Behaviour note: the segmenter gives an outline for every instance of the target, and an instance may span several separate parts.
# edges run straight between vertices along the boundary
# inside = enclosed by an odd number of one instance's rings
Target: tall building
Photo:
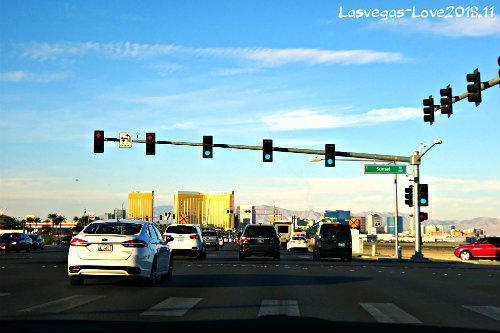
[[[130,191],[128,195],[128,218],[135,220],[152,220],[153,212],[153,205],[154,191]]]
[[[384,229],[382,225],[382,218],[380,215],[376,214],[369,214],[366,219],[366,225],[367,233],[370,234],[375,234],[383,232]]]
[[[366,218],[364,217],[356,217],[359,221],[359,227],[360,233],[367,233]]]
[[[395,217],[387,217],[386,221],[387,223],[387,233],[395,235],[395,225],[394,220],[395,222]],[[403,218],[402,216],[398,216],[398,225],[397,223],[398,229],[398,233],[402,233],[403,231]]]
[[[126,215],[126,211],[122,209],[116,208],[115,207],[114,214],[114,218],[119,219],[126,219],[127,217]]]
[[[242,206],[238,206],[237,212],[238,212],[239,219],[239,223],[243,225],[251,224],[255,224],[256,222],[256,215],[255,206],[245,205],[240,205]]]
[[[230,192],[212,192],[208,193],[181,191],[178,191],[174,196],[174,211],[176,223],[183,223],[181,215],[187,215],[189,223],[201,225],[211,225],[222,228],[226,230],[234,228],[234,191]]]
[[[326,211],[322,214],[322,220],[334,222],[344,223],[348,223],[351,217],[351,215],[350,211],[338,210],[332,211],[328,210],[324,210]]]

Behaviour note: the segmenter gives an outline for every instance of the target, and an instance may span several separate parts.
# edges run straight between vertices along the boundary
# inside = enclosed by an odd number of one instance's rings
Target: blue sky
[[[104,154],[93,154],[92,135],[95,129],[103,129],[108,138],[129,131],[144,139],[145,132],[154,131],[158,140],[201,141],[203,135],[214,135],[214,142],[259,145],[264,137],[273,139],[276,146],[322,149],[325,143],[335,143],[339,151],[410,155],[421,143],[440,138],[444,142],[427,154],[421,170],[423,181],[429,183],[431,218],[458,219],[482,216],[500,217],[498,167],[500,89],[494,87],[483,93],[483,102],[478,108],[465,101],[455,104],[451,119],[437,113],[432,127],[422,121],[422,99],[431,94],[439,100],[439,89],[450,83],[456,95],[466,91],[466,75],[478,67],[484,80],[498,76],[497,58],[500,54],[500,21],[496,7],[493,18],[404,18],[384,20],[377,18],[339,18],[340,5],[345,13],[351,9],[402,9],[414,6],[412,1],[164,1],[153,2],[128,1],[5,1],[0,6],[1,65],[0,72],[0,148],[2,153],[0,208],[7,208],[10,215],[21,216],[32,213],[43,215],[54,211],[70,216],[79,214],[86,208],[99,214],[120,206],[130,190],[155,190],[157,204],[170,204],[176,190],[212,191],[235,190],[237,204],[275,204],[292,209],[349,209],[355,211],[391,211],[393,206],[392,176],[363,176],[361,162],[338,162],[336,168],[325,168],[322,163],[309,163],[309,156],[275,153],[274,162],[262,164],[260,152],[215,149],[213,160],[203,159],[199,148],[158,146],[156,156],[145,156],[144,145],[137,144],[127,151],[107,142]],[[418,1],[417,10],[463,6],[463,2]],[[408,179],[400,177],[400,204],[402,212],[410,212],[401,199]],[[479,11],[495,2],[476,1]]]

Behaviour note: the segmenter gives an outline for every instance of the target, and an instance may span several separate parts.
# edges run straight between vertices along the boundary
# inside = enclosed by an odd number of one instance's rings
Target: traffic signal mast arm
[[[486,82],[482,82],[481,85],[481,91],[485,90],[496,85],[500,84],[500,76],[498,76]],[[452,103],[455,103],[459,101],[468,97],[469,94],[470,93],[466,92],[458,96],[454,96],[452,99]],[[435,105],[434,108],[434,112],[438,111],[441,109],[441,105]]]
[[[364,153],[346,152],[336,151],[335,156],[365,159],[377,161],[402,162],[411,163],[412,161],[411,157],[404,156],[390,155],[374,154]],[[304,149],[296,148],[273,147],[273,151],[304,154],[325,155],[325,151],[323,150]],[[227,144],[215,144],[214,142],[213,147],[222,148],[253,150],[263,150],[262,146],[235,145]],[[166,141],[158,140],[156,144],[180,145],[183,146],[203,146],[203,143],[184,142]],[[111,141],[118,142],[119,138],[105,138],[105,141]],[[140,143],[145,143],[147,140],[132,140],[133,142]],[[419,163],[419,161],[415,161],[413,162]]]

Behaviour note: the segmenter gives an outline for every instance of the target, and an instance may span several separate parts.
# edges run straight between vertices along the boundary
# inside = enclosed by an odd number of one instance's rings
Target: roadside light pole
[[[398,209],[397,190],[397,175],[395,172],[394,177],[394,185],[395,205],[395,252],[395,256],[399,259],[401,259],[399,249],[398,232],[399,234],[398,225]]]
[[[415,252],[411,259],[416,260],[420,260],[424,259],[421,249],[421,234],[420,211],[420,204],[418,199],[419,197],[419,171],[420,159],[421,155],[416,150],[412,156],[412,162],[410,163],[414,165],[414,212],[415,234]]]

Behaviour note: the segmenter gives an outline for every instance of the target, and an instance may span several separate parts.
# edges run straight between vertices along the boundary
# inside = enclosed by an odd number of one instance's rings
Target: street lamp
[[[424,155],[432,148],[436,145],[438,144],[442,144],[442,140],[441,139],[437,139],[433,141],[432,145],[428,148],[422,153],[421,154],[419,158],[419,159]]]

